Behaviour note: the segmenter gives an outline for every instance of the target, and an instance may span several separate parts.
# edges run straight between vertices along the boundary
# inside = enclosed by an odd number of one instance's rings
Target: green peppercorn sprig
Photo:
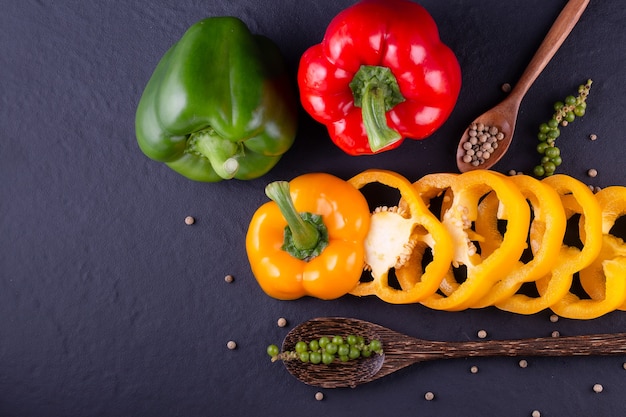
[[[376,340],[372,340],[367,344],[362,336],[349,335],[345,338],[341,336],[323,336],[318,339],[311,340],[310,342],[298,341],[295,346],[293,351],[289,351],[281,352],[277,345],[273,344],[267,347],[267,353],[272,358],[272,362],[279,360],[287,361],[290,360],[299,360],[304,363],[320,364],[320,363],[328,365],[336,361],[345,362],[357,359],[361,357],[367,358],[374,354],[382,354],[382,346],[380,341]]]
[[[577,98],[571,95],[566,97],[564,102],[559,101],[554,104],[554,108],[555,112],[552,117],[548,122],[542,123],[539,127],[537,151],[542,156],[541,163],[534,168],[534,174],[538,177],[549,176],[555,173],[556,169],[562,162],[560,150],[555,144],[556,139],[561,135],[559,126],[564,127],[575,120],[576,117],[581,117],[585,114],[587,105],[586,101],[593,81],[590,78],[585,85],[579,85]]]

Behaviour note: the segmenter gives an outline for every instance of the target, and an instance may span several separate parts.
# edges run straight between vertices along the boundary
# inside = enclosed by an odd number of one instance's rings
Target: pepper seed
[[[232,283],[234,281],[234,277],[232,275],[228,274],[224,277],[225,282],[230,283]]]
[[[321,392],[317,392],[315,395],[315,399],[318,401],[320,401],[324,399],[324,394]]]
[[[237,346],[236,342],[231,340],[227,342],[227,347],[229,350],[233,350],[237,348]]]
[[[435,397],[434,393],[430,392],[426,392],[424,396],[427,401],[432,401]]]
[[[600,384],[594,384],[593,389],[594,392],[597,393],[601,393],[603,390],[603,386]]]
[[[527,360],[521,359],[523,360],[520,360],[518,364],[519,364],[520,368],[525,368],[529,365],[528,364]]]
[[[597,170],[592,168],[587,171],[587,175],[592,178],[597,176],[598,173]]]
[[[486,338],[487,337],[487,333],[486,330],[480,330],[479,332],[478,330],[477,336],[482,339]]]
[[[282,317],[278,319],[277,322],[278,327],[285,327],[287,324],[287,320],[283,317]]]
[[[470,372],[473,374],[479,373],[478,372],[479,370],[477,366],[473,366],[470,368]]]
[[[531,417],[540,417],[541,415],[540,411],[538,410],[533,410],[531,414]]]
[[[191,225],[195,223],[195,221],[194,217],[190,216],[187,216],[185,219],[185,224],[187,225]]]

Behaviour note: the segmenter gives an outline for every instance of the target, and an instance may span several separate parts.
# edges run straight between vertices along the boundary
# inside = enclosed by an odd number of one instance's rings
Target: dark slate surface
[[[302,112],[297,143],[266,178],[247,182],[193,183],[143,156],[134,139],[134,111],[143,88],[161,55],[193,23],[208,16],[234,15],[280,44],[294,78],[299,56],[309,46],[320,41],[330,19],[353,1],[266,0],[244,1],[83,1],[23,0],[3,3],[0,19],[0,391],[0,416],[167,416],[318,415],[529,416],[535,408],[544,416],[617,416],[626,413],[623,358],[529,359],[529,366],[522,370],[515,359],[459,360],[418,365],[357,389],[326,390],[324,402],[313,399],[318,389],[301,384],[265,356],[266,344],[280,342],[290,327],[309,318],[326,315],[345,315],[371,320],[418,337],[442,340],[472,340],[482,328],[494,339],[545,336],[558,329],[563,335],[626,331],[626,315],[619,311],[593,321],[549,320],[549,311],[526,317],[489,309],[456,313],[435,312],[420,306],[392,306],[374,299],[345,298],[327,302],[309,298],[284,303],[265,296],[252,277],[245,256],[244,237],[250,216],[265,199],[263,186],[272,179],[290,179],[304,172],[326,171],[346,179],[366,168],[393,169],[414,180],[429,172],[454,171],[454,150],[465,124],[504,97],[500,85],[515,82],[566,1],[422,0],[440,26],[441,37],[457,54],[463,70],[463,87],[457,107],[443,128],[426,141],[406,141],[399,150],[371,157],[348,157],[331,144],[325,130]],[[494,169],[530,171],[537,158],[534,152],[536,127],[550,115],[552,103],[575,91],[588,77],[594,80],[587,115],[566,129],[560,140],[564,161],[561,171],[597,186],[626,185],[624,137],[625,119],[626,10],[618,0],[592,1],[576,28],[522,103],[516,140],[506,158]],[[289,319],[287,329],[275,325],[279,316]],[[590,167],[600,172],[593,180],[585,175]],[[189,214],[197,219],[193,227],[183,224]],[[239,343],[236,351],[225,348],[230,339]],[[434,402],[423,399],[428,390],[436,394]],[[596,382],[605,388],[599,395],[591,389]],[[224,283],[226,273],[236,277],[233,284]],[[600,138],[593,143],[587,139],[591,132]],[[468,371],[473,364],[479,367],[477,375]]]

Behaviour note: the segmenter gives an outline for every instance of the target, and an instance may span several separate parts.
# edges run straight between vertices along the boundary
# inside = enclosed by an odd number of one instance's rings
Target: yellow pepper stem
[[[302,260],[309,260],[319,255],[328,244],[328,232],[320,215],[307,212],[302,213],[298,213],[291,196],[289,183],[285,181],[275,181],[266,186],[265,192],[268,197],[277,204],[281,212],[287,223],[282,249],[288,252],[293,256]]]

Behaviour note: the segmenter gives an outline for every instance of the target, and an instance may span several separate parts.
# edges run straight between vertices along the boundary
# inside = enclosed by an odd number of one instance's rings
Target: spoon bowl
[[[489,153],[489,158],[481,158],[478,163],[473,163],[464,159],[466,152],[464,146],[469,138],[469,127],[463,134],[458,145],[456,159],[459,171],[464,172],[479,169],[489,169],[501,159],[509,148],[513,138],[518,113],[521,102],[526,93],[571,32],[589,3],[589,0],[569,0],[555,21],[517,83],[506,99],[495,107],[478,117],[470,126],[474,123],[483,123],[484,125],[497,127],[500,132],[504,133],[504,138],[498,142],[498,148]]]
[[[477,169],[489,169],[502,158],[507,151],[512,141],[516,124],[517,114],[521,101],[516,96],[511,95],[495,107],[475,119],[464,132],[458,145],[456,154],[457,166],[461,172]],[[499,133],[503,134],[502,140],[497,140],[493,142],[498,146],[491,149],[488,158],[484,158],[480,164],[474,165],[470,162],[464,160],[467,150],[463,147],[471,140],[470,133],[472,126],[481,124],[490,127],[496,127]]]
[[[377,324],[353,318],[328,317],[312,319],[298,325],[287,334],[282,346],[283,352],[293,351],[298,341],[310,341],[321,337],[338,335],[345,336],[352,334],[364,337],[366,341],[380,340],[384,353],[345,362],[336,361],[328,365],[305,363],[297,359],[283,361],[288,372],[305,384],[325,388],[355,387],[361,384],[373,381],[416,363],[430,360],[474,357],[517,356],[578,356],[601,355],[626,355],[626,333],[587,335],[563,337],[548,337],[514,340],[493,340],[453,342],[429,341],[408,336]]]
[[[296,360],[285,361],[284,364],[288,371],[298,379],[308,384],[325,388],[334,388],[348,386],[352,387],[373,380],[380,373],[385,360],[384,353],[380,355],[376,354],[365,360],[353,360],[346,362],[340,362],[336,361],[328,365],[317,365]],[[374,324],[355,319],[346,318],[330,319],[319,318],[310,320],[297,326],[289,332],[284,340],[282,347],[283,352],[288,351],[293,351],[298,341],[309,341],[323,336],[344,335],[355,334],[363,337],[367,340],[381,340],[380,329],[385,329]]]

